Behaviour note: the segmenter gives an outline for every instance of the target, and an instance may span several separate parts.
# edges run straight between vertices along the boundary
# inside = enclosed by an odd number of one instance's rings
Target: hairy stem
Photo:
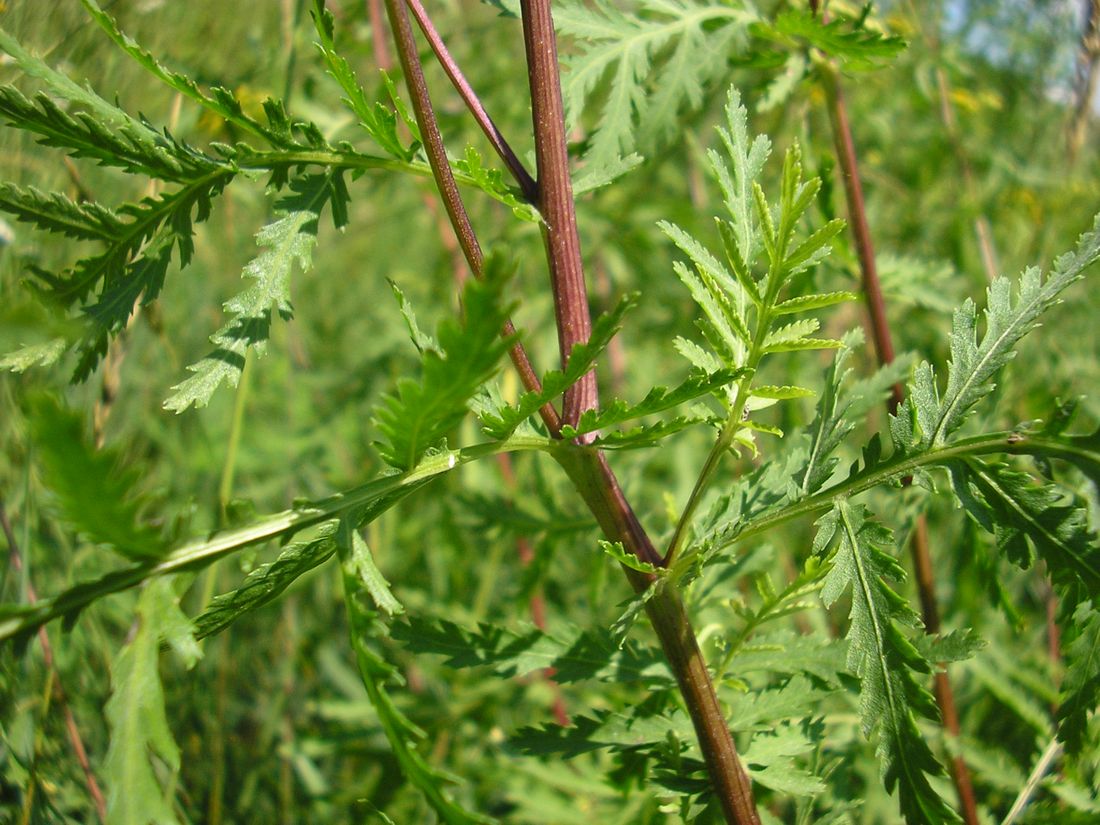
[[[890,328],[876,263],[851,129],[837,73],[834,67],[826,63],[821,69],[838,161],[842,174],[851,228],[861,270],[862,287],[878,361],[881,366],[889,365],[895,358]],[[918,516],[910,544],[926,632],[932,634],[939,633],[940,623],[926,519],[923,513]],[[976,801],[968,769],[962,755],[951,758],[951,774],[966,825],[978,825]],[[935,677],[935,694],[945,728],[957,740],[961,730],[952,688],[946,672],[940,670]],[[893,413],[904,398],[901,384],[894,384],[887,409]],[[902,484],[911,485],[911,477],[905,477]]]

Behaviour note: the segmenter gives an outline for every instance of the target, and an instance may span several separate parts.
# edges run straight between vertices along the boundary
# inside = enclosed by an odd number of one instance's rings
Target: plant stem
[[[384,0],[394,35],[398,53],[432,172],[449,218],[469,267],[476,277],[481,277],[483,258],[481,249],[455,181],[431,102],[405,4],[400,0]],[[522,344],[517,341],[509,350],[510,357],[526,389],[536,391],[541,390],[541,384]],[[562,423],[556,409],[549,403],[540,408],[540,415],[551,433],[556,435]],[[509,320],[501,333],[507,336],[515,335],[514,327]]]
[[[37,630],[46,669],[64,717],[66,731],[75,758],[80,766],[99,821],[105,823],[107,816],[106,801],[91,766],[75,717],[57,673],[52,646],[45,627],[41,626]],[[9,565],[17,574],[23,570],[23,559],[2,500],[0,502],[0,527],[9,547]],[[23,586],[29,604],[38,602],[37,594],[28,576]]]
[[[1053,737],[1039,759],[1012,807],[1000,825],[1011,825],[1019,816],[1030,801],[1043,777],[1049,770],[1052,764],[1062,754],[1063,744]]]
[[[466,104],[468,109],[498,155],[510,172],[528,201],[535,204],[538,197],[538,185],[505,139],[447,48],[420,0],[406,0],[407,5],[433,51],[437,60]]]
[[[860,266],[863,291],[879,365],[884,366],[893,362],[895,355],[870,232],[852,133],[836,70],[829,62],[823,62],[820,68],[839,165],[841,169],[851,228]],[[910,542],[926,633],[939,633],[940,623],[926,519],[922,512],[918,517]],[[961,754],[951,758],[951,774],[966,825],[978,825],[977,805],[968,769]],[[934,677],[935,693],[944,726],[950,736],[959,739],[961,730],[952,688],[946,672],[941,670]],[[901,383],[894,385],[887,409],[893,413],[903,400]],[[903,478],[903,485],[911,485],[912,476]]]
[[[562,367],[566,366],[574,345],[589,340],[591,326],[570,175],[555,35],[549,0],[521,0],[521,11],[531,97],[538,185],[538,207],[545,221],[544,235],[552,285]],[[598,407],[596,373],[592,371],[566,391],[563,406],[563,422],[575,426],[582,412]],[[587,442],[596,438],[594,433],[581,438]]]

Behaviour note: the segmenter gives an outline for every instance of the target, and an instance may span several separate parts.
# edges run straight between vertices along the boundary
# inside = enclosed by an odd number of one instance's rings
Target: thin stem
[[[863,292],[878,361],[881,367],[892,363],[895,358],[890,328],[877,267],[850,125],[836,70],[830,63],[824,62],[820,72],[827,99],[829,115],[847,202],[850,225],[860,264]],[[922,512],[918,517],[910,545],[926,632],[932,634],[939,633],[940,623],[926,519]],[[966,825],[978,825],[977,805],[968,769],[960,754],[951,759],[951,774]],[[961,730],[952,687],[945,671],[939,671],[934,680],[936,697],[945,729],[955,739],[959,738]],[[887,406],[892,414],[902,402],[903,390],[900,383],[894,385]],[[902,482],[907,486],[912,483],[912,476],[906,476]]]
[[[247,403],[254,361],[253,348],[250,347],[246,352],[244,363],[236,391],[229,435],[218,490],[219,521],[224,526],[227,522],[227,514],[233,491],[240,440],[244,424],[244,415]]]
[[[570,177],[554,27],[549,0],[520,0],[531,93],[539,189],[538,205],[545,222],[545,239],[555,305],[561,359],[564,367],[575,344],[588,341],[591,326]],[[731,825],[756,825],[760,822],[748,774],[741,763],[684,605],[675,587],[665,587],[646,602],[646,609],[691,716],[714,790],[726,818]],[[608,538],[622,542],[627,551],[653,564],[661,560],[622,492],[603,455],[595,450],[570,448],[556,454]],[[564,421],[574,425],[582,412],[598,406],[598,391],[593,371],[566,392],[563,408]],[[627,577],[638,592],[647,589],[650,579],[627,568]]]
[[[75,758],[80,766],[99,821],[106,822],[106,802],[92,768],[74,715],[56,670],[52,647],[45,626],[40,626],[37,631],[48,676],[56,693],[58,703],[62,708],[66,731]],[[9,546],[9,564],[16,573],[23,571],[23,559],[3,503],[0,500],[0,527]],[[35,604],[38,600],[36,592],[28,576],[24,588],[28,603]]]
[[[402,0],[386,0],[386,8],[394,34],[398,53],[433,175],[449,218],[469,267],[476,277],[481,277],[483,258],[480,246],[455,181],[431,102],[406,8]],[[509,350],[510,357],[517,370],[524,385],[528,390],[541,391],[541,385],[522,344],[517,341]],[[552,435],[560,431],[561,421],[555,408],[549,402],[538,411]],[[509,320],[502,331],[505,336],[515,335],[514,325]]]
[[[412,13],[438,61],[495,151],[513,176],[527,200],[532,203],[537,202],[539,186],[512,149],[489,114],[444,43],[420,0],[406,0],[407,6]]]
[[[1034,795],[1040,782],[1049,770],[1054,761],[1062,754],[1063,744],[1053,737],[1036,764],[1010,810],[1000,825],[1011,825],[1017,819]]]
[[[555,33],[549,0],[520,0],[531,97],[538,185],[538,207],[545,221],[544,235],[554,299],[561,362],[564,369],[575,344],[586,342],[591,334],[591,324],[570,175]],[[566,391],[563,406],[564,423],[575,425],[583,412],[598,407],[596,372],[591,371]],[[595,433],[581,439],[591,442]]]

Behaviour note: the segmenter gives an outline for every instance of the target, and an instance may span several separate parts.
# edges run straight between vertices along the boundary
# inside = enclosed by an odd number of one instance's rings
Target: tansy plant
[[[1100,551],[1088,511],[1100,474],[1100,436],[1072,428],[1073,406],[1045,399],[1036,419],[1005,429],[992,411],[1018,344],[1100,257],[1100,220],[1049,268],[989,283],[982,312],[968,299],[952,315],[946,363],[903,355],[854,380],[864,343],[855,308],[877,292],[837,72],[893,60],[904,45],[857,16],[688,2],[502,4],[501,13],[520,17],[531,103],[534,171],[510,147],[418,0],[385,0],[406,93],[384,72],[375,95],[362,82],[331,11],[313,2],[310,60],[317,61],[343,108],[328,113],[271,96],[258,105],[167,66],[130,38],[94,0],[81,0],[89,18],[131,60],[222,131],[216,140],[160,123],[81,82],[0,29],[13,82],[0,87],[0,116],[51,152],[152,184],[144,196],[117,205],[15,182],[0,184],[0,210],[41,231],[83,242],[73,264],[30,263],[24,269],[36,326],[2,361],[22,422],[23,501],[40,494],[56,545],[73,554],[72,574],[40,596],[11,595],[0,611],[6,694],[17,690],[19,658],[55,618],[67,632],[51,637],[58,656],[89,633],[113,646],[105,737],[96,737],[75,799],[51,799],[35,760],[5,717],[5,795],[22,794],[23,821],[102,819],[114,823],[222,821],[237,792],[258,804],[293,790],[241,785],[192,772],[172,698],[202,671],[161,673],[162,647],[192,668],[223,631],[228,651],[277,598],[294,607],[283,634],[315,621],[316,668],[333,675],[345,699],[310,700],[323,721],[372,755],[319,770],[335,740],[320,738],[310,753],[283,739],[287,763],[323,804],[302,816],[458,823],[579,821],[594,804],[606,822],[730,822],[967,821],[986,802],[964,775],[971,761],[989,793],[997,756],[940,734],[943,664],[972,658],[983,642],[971,629],[941,633],[913,608],[898,550],[930,507],[952,536],[968,518],[970,542],[944,539],[936,553],[976,553],[1011,616],[1012,565],[1048,578],[1065,674],[1031,716],[1065,758],[1060,804],[1075,816],[1094,816],[1085,788],[1098,750],[1092,713],[1100,686]],[[251,425],[248,377],[297,311],[290,296],[331,280],[353,296],[368,269],[314,270],[319,246],[348,243],[357,229],[354,206],[418,178],[434,181],[441,203],[418,201],[452,249],[461,307],[429,333],[414,312],[430,273],[391,286],[411,347],[343,376],[322,392],[333,423],[344,404],[369,465],[342,471],[358,481],[326,494],[276,462],[263,472],[290,493],[291,506],[266,516],[235,499],[234,466]],[[207,524],[153,496],[135,452],[110,436],[111,399],[138,376],[120,363],[127,348],[162,346],[133,332],[139,310],[158,324],[203,255],[203,226],[257,180],[266,182],[267,216],[220,323],[193,313],[209,344],[172,348],[186,365],[141,414],[181,429],[223,416],[230,422],[215,519]],[[642,153],[689,132],[705,151],[720,207],[712,232],[679,204],[657,226],[678,250],[669,272],[659,257],[615,307],[591,320],[576,196],[595,188],[629,186]],[[769,138],[752,135],[742,95],[730,89],[716,134],[682,121],[727,82],[728,54],[785,72],[768,90],[769,107],[809,79],[832,108],[856,252],[796,140],[773,160]],[[668,299],[673,273],[692,301],[696,332],[661,340],[688,360],[671,382],[599,394],[598,375],[654,291]],[[474,147],[448,154],[425,78],[413,18],[506,170],[495,170]],[[534,257],[484,249],[467,201],[486,196],[517,222],[502,235],[529,252],[540,244],[550,277],[549,301],[519,286]],[[101,387],[93,446],[79,410],[41,388],[56,371]],[[487,611],[509,542],[519,543],[518,616]],[[560,363],[546,372],[533,365],[546,349],[510,319],[537,327],[552,317]],[[0,510],[13,560],[42,544]],[[451,735],[493,750],[483,765],[447,756]],[[633,595],[625,600],[605,578],[608,565],[623,569]],[[579,148],[567,145],[569,125],[595,124]],[[847,265],[864,271],[860,292],[835,274]],[[645,461],[676,468],[664,481],[647,476]],[[272,660],[288,692],[301,675]],[[559,77],[557,33],[573,45]],[[386,388],[365,406],[361,380]],[[224,682],[216,725],[230,725]],[[167,451],[158,458],[171,469],[184,455]],[[362,686],[347,687],[352,661]],[[888,420],[874,416],[894,396]]]

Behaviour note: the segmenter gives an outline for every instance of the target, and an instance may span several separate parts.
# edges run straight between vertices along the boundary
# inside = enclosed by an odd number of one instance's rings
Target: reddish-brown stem
[[[56,670],[52,647],[45,626],[40,626],[37,633],[43,655],[43,659],[47,672],[55,674],[53,681],[56,700],[62,709],[66,731],[75,758],[80,766],[99,821],[105,823],[107,813],[105,799],[91,767],[79,729]],[[13,571],[17,574],[23,570],[22,557],[4,505],[0,501],[0,525],[9,547],[9,563]],[[29,578],[25,584],[25,592],[28,603],[32,605],[37,602],[37,594]]]
[[[392,67],[393,63],[385,37],[382,4],[381,0],[366,0],[366,4],[371,28],[371,36],[375,59],[380,69],[388,72]]]
[[[397,45],[397,49],[430,166],[448,216],[465,259],[476,278],[482,274],[483,255],[454,178],[428,92],[413,33],[404,2],[400,0],[386,0],[385,4]],[[509,354],[525,388],[539,392],[541,385],[522,344],[517,341],[509,350]],[[538,411],[552,435],[560,431],[561,421],[556,409],[549,402]],[[508,320],[502,332],[507,336],[515,336],[514,326]]]
[[[820,71],[827,99],[830,120],[849,213],[849,220],[861,270],[863,291],[878,361],[882,366],[894,361],[894,352],[865,206],[855,149],[846,108],[835,69],[825,63]],[[926,519],[922,513],[918,518],[910,544],[926,631],[933,634],[939,632],[940,624],[929,545]],[[978,825],[976,802],[968,770],[961,755],[951,759],[951,772],[966,825]],[[959,739],[960,727],[952,689],[946,673],[941,671],[935,676],[935,693],[945,728],[952,737]],[[903,391],[900,384],[895,384],[887,407],[892,413],[902,401]],[[912,479],[905,479],[903,483],[910,484]]]
[[[500,131],[447,48],[425,9],[419,0],[405,0],[438,61],[488,140],[519,186],[525,198],[534,204],[537,200],[538,190],[536,182],[516,155]]]
[[[536,150],[540,173],[538,204],[547,225],[546,238],[563,364],[574,344],[586,341],[591,327],[570,183],[552,19],[547,1],[538,0],[531,19],[525,15],[524,26],[535,112]],[[646,608],[678,683],[697,732],[716,795],[730,825],[758,825],[759,821],[747,772],[741,764],[684,606],[675,587],[666,587],[647,601]],[[385,0],[415,112],[433,172],[465,256],[475,274],[480,272],[480,250],[453,179],[428,95],[404,1]],[[609,539],[621,542],[627,550],[649,563],[660,564],[660,557],[626,500],[604,457],[597,451],[572,445],[563,447],[556,455]],[[595,376],[590,374],[566,394],[565,409],[573,420],[597,403]],[[633,587],[643,590],[651,583],[647,577],[627,569]],[[560,430],[556,416],[550,429],[555,434]]]
[[[531,95],[538,183],[538,205],[545,222],[544,232],[554,299],[561,360],[564,367],[575,344],[586,342],[592,332],[570,176],[555,34],[549,0],[521,0],[521,13]],[[566,391],[563,406],[563,421],[574,426],[583,412],[597,406],[596,376],[593,370]]]

